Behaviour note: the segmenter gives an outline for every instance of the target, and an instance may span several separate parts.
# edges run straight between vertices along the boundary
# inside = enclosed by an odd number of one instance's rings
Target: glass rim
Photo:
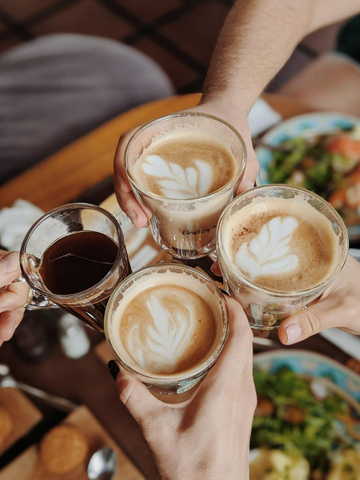
[[[223,193],[234,188],[234,187],[241,177],[245,170],[247,161],[247,148],[244,140],[241,134],[230,124],[224,120],[216,116],[209,114],[200,112],[182,111],[163,116],[150,121],[144,124],[135,131],[130,138],[126,146],[124,155],[125,161],[125,170],[130,183],[137,190],[143,195],[155,200],[164,201],[168,203],[183,204],[196,202],[210,199],[220,193]],[[138,136],[148,128],[156,124],[175,118],[184,118],[187,117],[192,117],[209,118],[218,122],[229,128],[237,137],[242,147],[242,156],[239,168],[233,178],[222,187],[201,197],[197,197],[186,199],[179,199],[166,197],[150,192],[145,189],[132,177],[129,164],[129,154],[131,147]]]
[[[349,242],[347,229],[343,220],[337,211],[324,199],[318,195],[306,189],[283,184],[267,184],[255,187],[240,194],[224,209],[219,219],[216,231],[216,250],[221,252],[221,256],[226,261],[227,265],[241,282],[255,290],[262,293],[271,293],[274,297],[284,298],[296,295],[308,295],[331,284],[334,278],[337,276],[344,266],[348,256]],[[336,221],[340,228],[344,237],[344,248],[339,263],[330,276],[320,283],[314,286],[302,290],[283,292],[260,286],[248,279],[238,268],[234,267],[232,260],[228,256],[224,248],[221,230],[223,225],[230,210],[233,206],[243,198],[251,194],[255,191],[262,190],[260,191],[275,189],[273,188],[301,192],[318,201],[329,209],[334,216]]]
[[[125,245],[123,234],[119,223],[113,215],[101,207],[91,204],[81,202],[75,203],[77,202],[63,205],[55,208],[46,213],[41,217],[31,226],[23,240],[20,250],[20,264],[22,275],[31,288],[45,296],[65,301],[74,300],[85,297],[94,291],[95,288],[99,288],[109,280],[118,267],[119,259],[121,258]],[[52,293],[50,290],[44,290],[34,285],[26,271],[24,257],[27,255],[26,250],[30,237],[39,226],[55,213],[70,210],[80,210],[82,209],[94,210],[106,216],[113,224],[117,233],[119,241],[118,251],[114,263],[108,273],[97,283],[85,290],[73,294],[61,295]],[[57,240],[64,237],[58,237]],[[50,243],[47,248],[51,245]]]
[[[206,274],[186,265],[173,263],[161,263],[144,267],[128,276],[119,283],[114,290],[109,298],[105,312],[104,321],[104,332],[106,340],[114,356],[121,366],[134,375],[140,376],[146,381],[167,382],[170,384],[183,380],[201,376],[211,369],[219,357],[225,345],[229,331],[229,316],[227,304],[223,294],[211,278]],[[186,270],[194,273],[214,288],[221,307],[223,307],[222,311],[226,313],[221,316],[223,317],[222,332],[217,345],[208,358],[192,371],[188,370],[178,374],[152,374],[137,370],[124,361],[116,350],[112,343],[110,338],[111,334],[110,332],[111,316],[115,311],[114,304],[117,300],[116,298],[119,291],[127,282],[131,282],[135,278],[141,276],[144,272],[152,270],[156,271],[162,268],[168,268]]]

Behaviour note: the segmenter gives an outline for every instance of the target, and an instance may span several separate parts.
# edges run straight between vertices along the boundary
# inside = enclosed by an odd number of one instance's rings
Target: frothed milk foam
[[[196,368],[209,357],[216,346],[221,332],[218,323],[221,314],[214,298],[213,292],[204,284],[191,275],[166,272],[166,273],[154,273],[141,279],[141,286],[136,282],[128,289],[113,314],[111,325],[111,341],[115,350],[132,367],[144,373],[171,375],[181,373]]]
[[[235,163],[233,155],[229,148],[221,141],[200,130],[192,131],[186,128],[175,128],[169,132],[154,138],[151,144],[144,150],[134,166],[133,173],[134,178],[149,192],[168,198],[181,199],[187,199],[203,197],[221,188],[231,180],[235,173]]]
[[[190,252],[196,255],[196,251],[208,245],[210,251],[215,247],[215,230],[220,215],[234,195],[238,182],[234,182],[234,177],[240,181],[241,162],[237,160],[226,142],[230,143],[228,139],[222,140],[217,130],[211,132],[198,125],[182,124],[168,131],[156,135],[131,167],[131,176],[145,191],[156,195],[162,200],[154,199],[149,196],[143,201],[154,214],[151,226],[155,239],[161,247],[163,242],[175,250],[172,254],[183,256]],[[185,202],[180,207],[172,202],[189,200],[189,204]],[[206,197],[214,192],[219,192],[213,197]],[[225,188],[229,183],[231,188]]]
[[[269,197],[256,199],[250,204],[235,212],[224,227],[225,248],[227,255],[244,276],[257,285],[273,290],[281,292],[299,291],[308,289],[321,283],[329,277],[339,263],[338,240],[332,228],[331,222],[304,199],[299,196],[293,199],[273,198]]]

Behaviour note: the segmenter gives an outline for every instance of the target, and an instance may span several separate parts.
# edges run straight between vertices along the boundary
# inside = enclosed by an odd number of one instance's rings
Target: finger
[[[29,291],[29,287],[26,283],[22,282],[18,282],[9,284],[6,291],[0,294],[0,313],[2,312],[15,310],[23,306],[27,303],[28,299]]]
[[[21,271],[20,272],[19,253],[15,252],[6,253],[1,251],[0,256],[1,254],[0,263],[0,286],[4,286],[10,283],[14,280],[20,275]]]
[[[224,349],[210,375],[216,380],[212,388],[220,388],[218,383],[220,380],[222,385],[231,384],[238,375],[242,375],[248,363],[252,358],[252,343],[253,335],[247,318],[240,304],[231,298],[226,298],[228,308],[230,325],[229,337],[225,345]]]
[[[116,379],[116,385],[118,390],[120,401],[123,403],[140,426],[142,426],[147,419],[155,412],[164,407],[164,405],[161,401],[154,397],[143,383],[132,376],[123,368],[117,363],[119,370]]]
[[[218,262],[216,261],[210,268],[211,272],[215,275],[218,276],[222,276],[222,273],[219,266]]]
[[[131,220],[136,227],[143,227],[148,225],[148,217],[136,199],[133,193],[125,170],[124,161],[125,150],[128,142],[135,130],[134,129],[121,135],[119,140],[114,159],[114,184],[116,196],[120,206],[124,212],[128,215]]]
[[[360,333],[358,322],[360,311],[359,307],[348,305],[348,298],[342,298],[338,295],[329,295],[319,301],[311,306],[292,316],[285,320],[280,326],[278,333],[280,341],[286,345],[297,343],[309,337],[329,328],[339,327],[347,329],[355,332]],[[344,311],[346,317],[344,320]]]
[[[257,158],[254,150],[250,140],[250,145],[247,141],[247,161],[244,176],[238,189],[238,193],[244,192],[254,187],[259,170],[259,166]]]
[[[17,327],[20,323],[23,317],[25,309],[20,307],[19,309],[12,311],[6,311],[0,315],[0,347],[3,341],[7,341],[11,339]]]

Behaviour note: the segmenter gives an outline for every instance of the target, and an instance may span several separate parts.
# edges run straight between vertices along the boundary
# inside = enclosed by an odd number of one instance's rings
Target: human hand
[[[11,339],[16,328],[21,321],[25,310],[24,306],[27,301],[29,292],[29,287],[26,283],[22,282],[11,283],[19,277],[20,273],[20,269],[19,256],[18,252],[12,252],[10,253],[0,250],[0,288],[7,286],[6,290],[0,293],[0,347],[3,342]]]
[[[252,373],[252,334],[246,317],[240,306],[232,299],[227,299],[230,317],[230,334],[219,360],[201,384],[191,399],[179,404],[167,404],[154,397],[140,381],[131,376],[123,369],[119,370],[115,362],[108,363],[111,373],[115,376],[120,399],[137,422],[154,455],[155,460],[162,478],[174,480],[181,479],[200,479],[215,480],[248,479],[249,471],[248,457],[251,428],[256,402],[256,395]]]
[[[119,140],[114,159],[114,183],[115,191],[119,204],[122,209],[129,217],[135,226],[139,228],[144,227],[148,225],[148,221],[151,217],[151,212],[139,204],[134,195],[127,177],[124,165],[124,157],[126,146],[131,137],[137,129],[135,128],[122,134]],[[205,102],[188,111],[203,113],[207,113],[223,119],[235,127],[241,134],[245,142],[247,149],[247,162],[244,176],[239,188],[238,193],[245,191],[253,187],[255,182],[258,171],[258,164],[251,140],[251,135],[247,120],[247,114],[238,111],[236,115],[228,113],[226,105],[217,104],[215,105],[209,102]]]
[[[360,263],[349,255],[344,267],[333,283],[322,295],[317,302],[298,313],[286,319],[281,325],[278,332],[279,338],[285,345],[294,344],[326,329],[336,327],[353,334],[360,335]]]

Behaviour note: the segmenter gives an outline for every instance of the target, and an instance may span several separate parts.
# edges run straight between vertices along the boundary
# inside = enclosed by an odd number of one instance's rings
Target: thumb
[[[162,402],[153,396],[143,383],[132,376],[123,368],[121,368],[117,362],[111,361],[109,364],[109,369],[112,375],[116,377],[116,384],[119,395],[120,401],[125,405],[129,412],[141,427],[145,422],[154,411],[162,407]]]
[[[316,303],[287,319],[280,325],[278,333],[280,341],[287,346],[304,340],[313,335],[330,328],[339,327],[353,332],[357,326],[353,325],[354,319],[349,313],[348,321],[344,322],[344,312],[349,311],[345,305],[346,299],[341,300],[337,295],[331,295],[321,299]]]
[[[243,178],[238,189],[238,193],[242,193],[254,187],[259,170],[259,165],[252,143],[251,137],[249,132],[249,137],[245,138],[245,141],[247,149],[247,159],[246,166]]]

